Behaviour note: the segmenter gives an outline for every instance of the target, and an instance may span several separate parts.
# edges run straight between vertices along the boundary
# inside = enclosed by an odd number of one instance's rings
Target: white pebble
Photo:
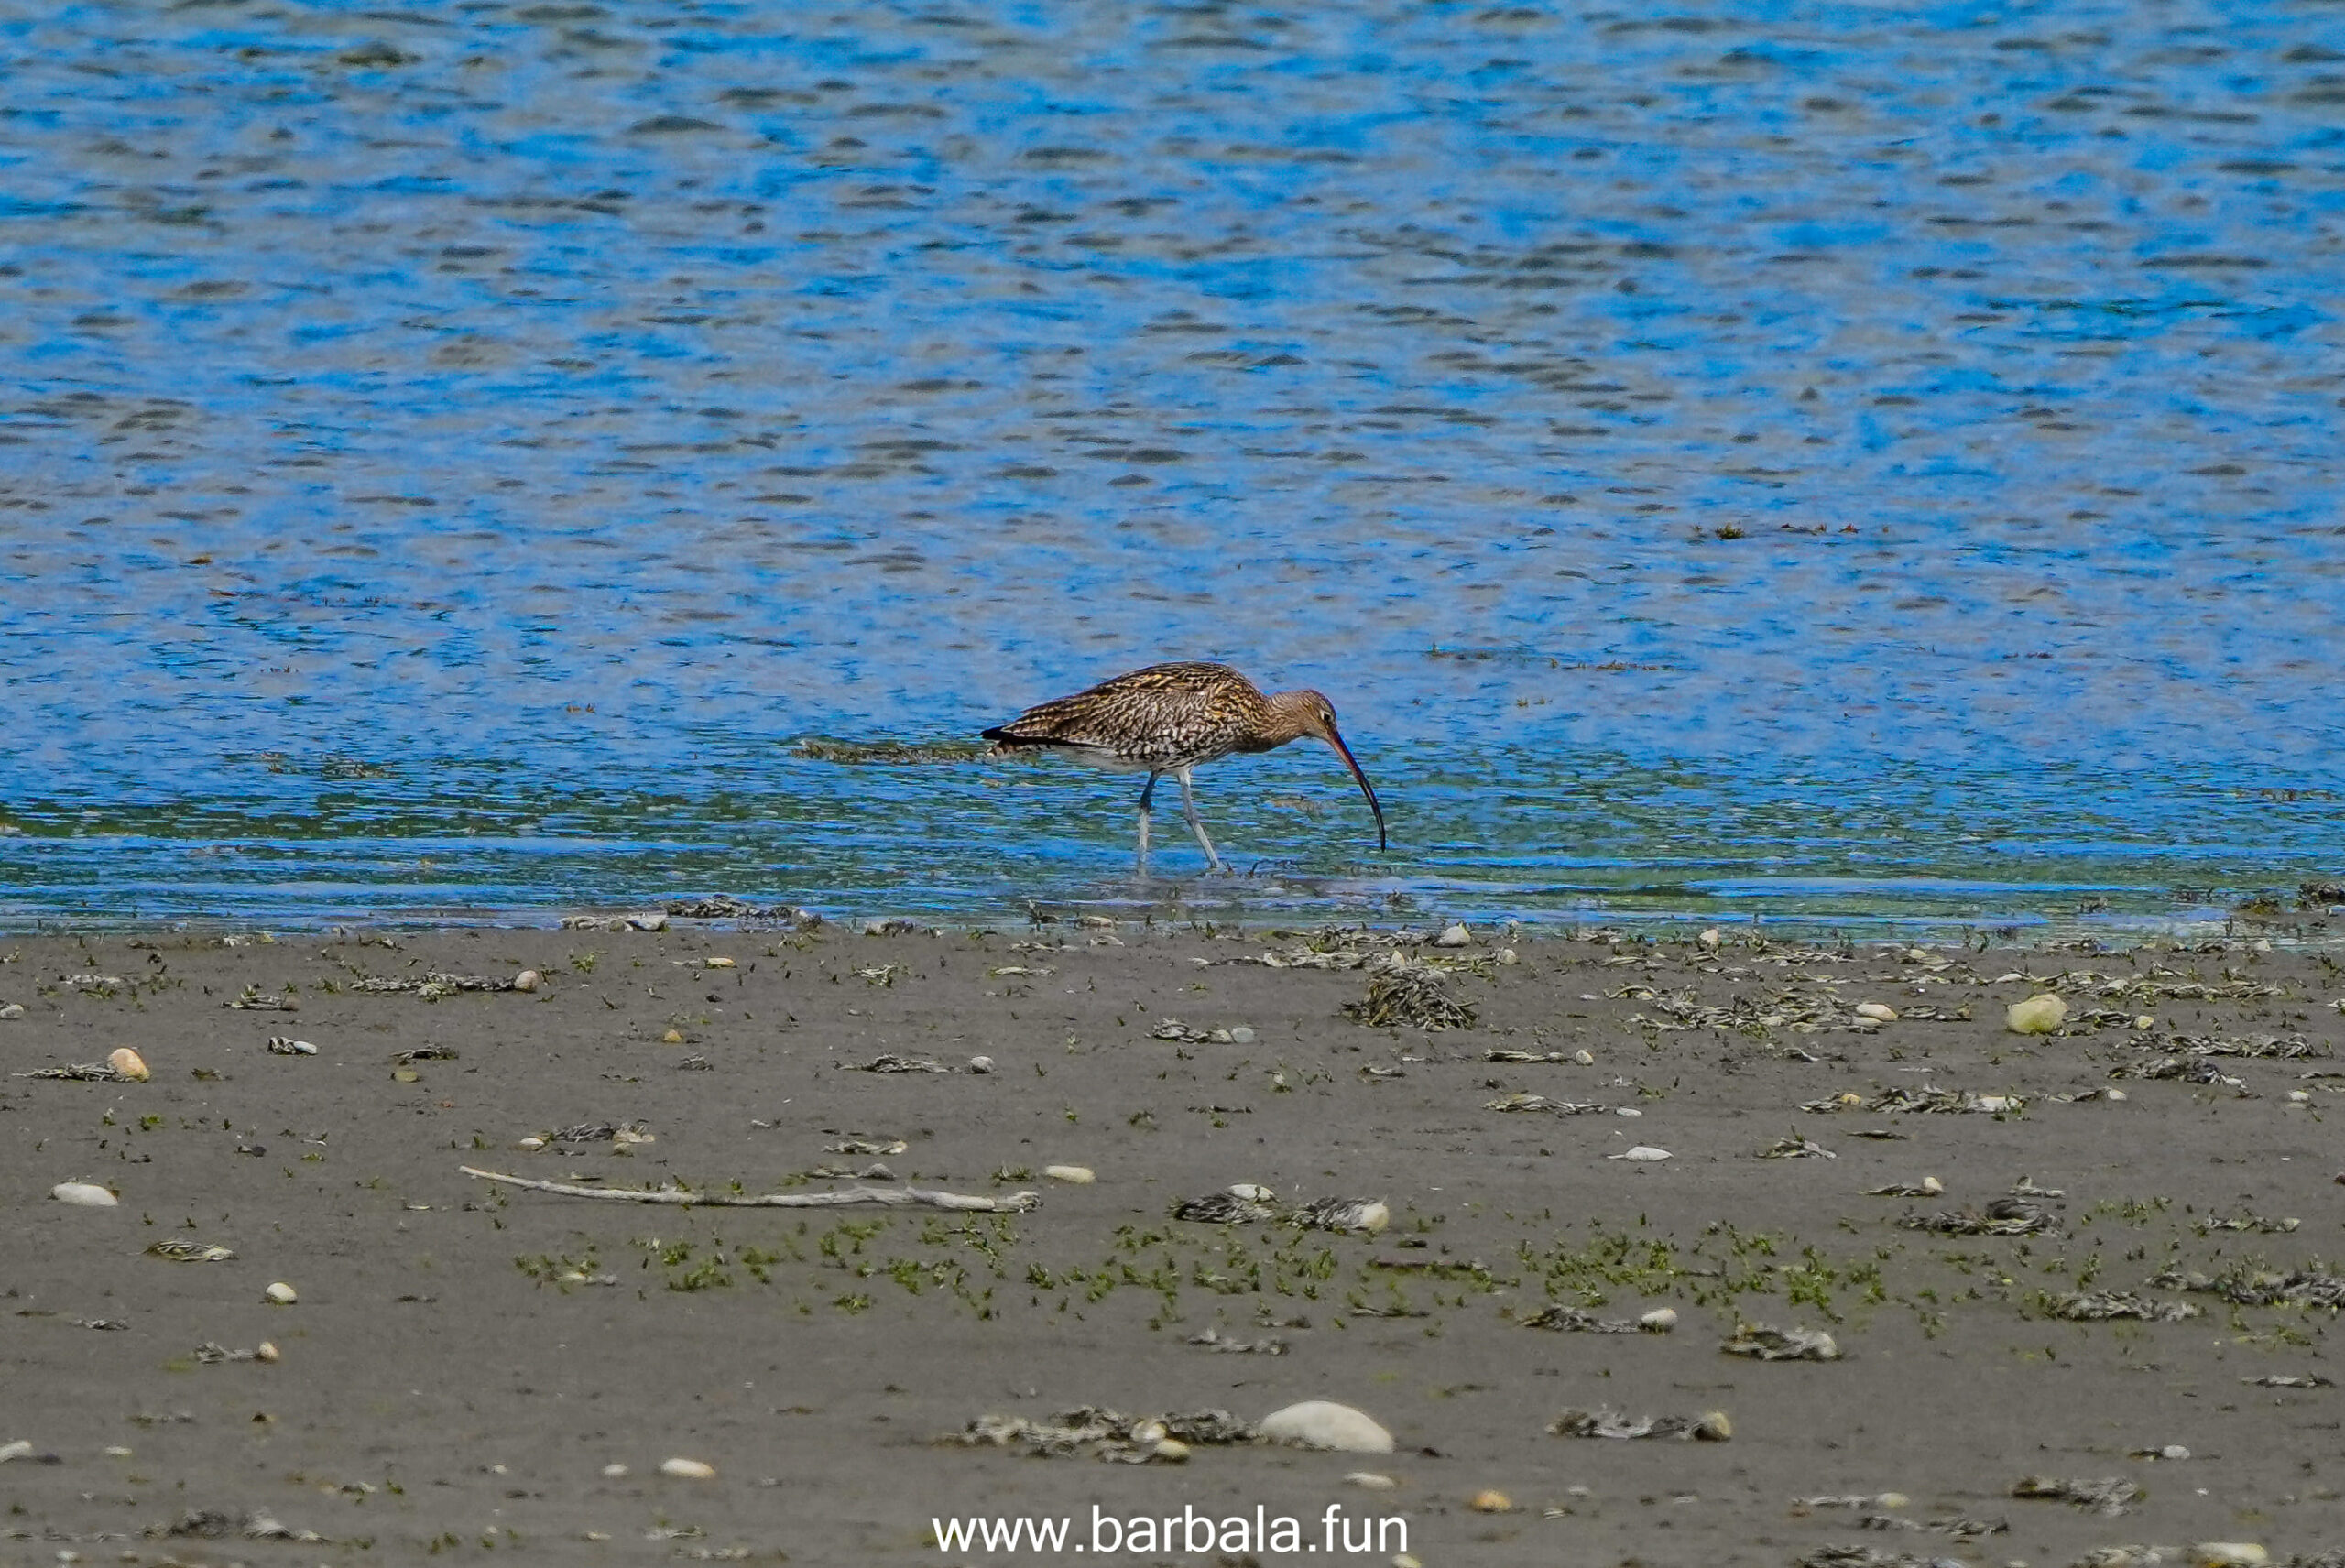
[[[280,1351],[272,1342],[263,1341],[256,1347],[255,1359],[265,1364],[275,1364],[280,1360]]]
[[[629,1468],[625,1463],[613,1463],[603,1466],[600,1473],[605,1478],[618,1479],[626,1477],[629,1473]]]
[[[2309,1102],[2311,1097],[2308,1092],[2301,1090],[2291,1090],[2286,1095],[2286,1100],[2292,1104],[2305,1104]]]
[[[1230,1185],[1226,1191],[1231,1195],[1248,1202],[1267,1203],[1274,1201],[1277,1195],[1274,1189],[1256,1183],[1241,1182]]]
[[[265,1297],[271,1303],[280,1305],[294,1304],[298,1300],[298,1292],[289,1284],[278,1280],[268,1285],[265,1291]]]
[[[1256,1031],[1249,1026],[1240,1025],[1232,1027],[1227,1031],[1230,1042],[1240,1045],[1252,1043],[1256,1038]]]
[[[1616,1108],[1615,1115],[1621,1117],[1631,1117],[1635,1118],[1642,1117],[1643,1114],[1641,1109],[1624,1106]]]
[[[2260,1568],[2270,1562],[2268,1552],[2261,1544],[2246,1542],[2202,1542],[2191,1548],[2191,1561],[2196,1568]]]
[[[1593,1066],[1596,1060],[1592,1053],[1585,1048],[1576,1051],[1573,1059],[1576,1064],[1586,1066]]]
[[[732,969],[737,967],[736,961],[730,956],[709,956],[703,960],[704,968],[711,969]]]
[[[542,983],[542,977],[538,970],[532,969],[524,969],[516,976],[513,986],[517,992],[532,993],[538,990]]]
[[[1169,1435],[1168,1430],[1162,1421],[1148,1419],[1136,1423],[1130,1430],[1129,1435],[1130,1441],[1136,1443],[1154,1444]]]
[[[108,1062],[114,1071],[123,1078],[137,1082],[148,1082],[151,1076],[150,1071],[138,1053],[131,1048],[122,1046],[109,1054]]]
[[[1884,1004],[1871,1002],[1858,1004],[1854,1010],[1858,1017],[1882,1023],[1897,1021],[1899,1016],[1893,1008]]]
[[[663,931],[668,924],[668,916],[663,912],[655,912],[631,914],[625,917],[625,925],[638,931],[653,932]]]
[[[1674,1157],[1670,1152],[1654,1147],[1639,1145],[1622,1152],[1605,1157],[1610,1160],[1647,1162],[1663,1161]]]
[[[1722,932],[1717,928],[1708,928],[1700,932],[1697,938],[1699,944],[1707,949],[1716,950],[1722,944]]]
[[[1073,1165],[1051,1165],[1045,1167],[1042,1173],[1045,1178],[1071,1184],[1091,1184],[1097,1179],[1093,1170],[1087,1167]]]
[[[1921,1184],[1925,1194],[1933,1196],[1942,1194],[1945,1190],[1944,1184],[1941,1180],[1934,1176],[1925,1176]]]
[[[1397,1484],[1392,1477],[1379,1473],[1361,1471],[1349,1473],[1343,1477],[1346,1483],[1367,1489],[1375,1490],[1393,1490]]]
[[[2191,1458],[2191,1452],[2187,1446],[2178,1444],[2163,1445],[2158,1452],[2158,1456],[2161,1460],[2171,1461],[2182,1461]]]
[[[1502,966],[1511,966],[1519,964],[1520,960],[1516,949],[1505,948],[1498,951],[1495,956],[1496,963]]]
[[[2114,1102],[2125,1102],[2129,1097],[2125,1091],[2116,1088],[2109,1088],[2103,1092],[2103,1098],[2108,1101]]]
[[[1341,1452],[1391,1453],[1395,1445],[1391,1433],[1370,1417],[1354,1408],[1325,1400],[1310,1400],[1285,1407],[1264,1418],[1260,1426],[1260,1434],[1270,1441]]]
[[[992,1073],[996,1069],[996,1062],[988,1055],[980,1054],[971,1057],[967,1062],[968,1071],[972,1073],[981,1075]]]
[[[0,1007],[0,1019],[17,1019],[25,1017],[25,1008],[21,1003],[10,1003]]]
[[[662,1462],[660,1467],[660,1474],[672,1477],[689,1479],[711,1479],[716,1473],[714,1466],[702,1461],[682,1457],[671,1457]]]
[[[82,1182],[64,1182],[52,1187],[50,1196],[54,1200],[70,1205],[104,1208],[118,1206],[118,1201],[114,1193],[104,1186]]]
[[[1473,939],[1468,928],[1464,923],[1453,923],[1443,930],[1433,941],[1432,945],[1444,948],[1459,948],[1471,945]]]
[[[524,1152],[535,1152],[544,1148],[547,1140],[541,1137],[530,1136],[519,1139],[515,1146],[518,1150]]]
[[[2136,1030],[2145,1031],[2154,1029],[2156,1021],[2154,1016],[2146,1014],[2135,1016],[2131,1026]]]
[[[0,1463],[5,1463],[31,1455],[35,1451],[34,1445],[29,1440],[16,1440],[0,1446]]]
[[[1151,1452],[1156,1459],[1169,1463],[1184,1463],[1191,1455],[1191,1448],[1187,1443],[1176,1439],[1167,1437],[1159,1440],[1154,1443]]]
[[[2056,995],[2045,993],[2009,1006],[2006,1016],[2006,1026],[2009,1031],[2021,1034],[2049,1034],[2057,1030],[2068,1013],[2064,1000]]]
[[[1674,1308],[1663,1307],[1643,1313],[1639,1320],[1639,1327],[1647,1333],[1663,1334],[1673,1331],[1678,1321],[1678,1315]]]

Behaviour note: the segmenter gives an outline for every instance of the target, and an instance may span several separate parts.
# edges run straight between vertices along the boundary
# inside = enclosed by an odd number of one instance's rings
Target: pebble
[[[538,970],[532,969],[524,969],[516,976],[513,986],[517,992],[532,993],[538,990],[542,983],[542,977]]]
[[[1095,1171],[1087,1167],[1073,1165],[1051,1165],[1044,1168],[1042,1173],[1045,1178],[1071,1184],[1092,1184],[1096,1179]]]
[[[629,1468],[625,1463],[612,1463],[602,1467],[600,1474],[605,1478],[617,1479],[626,1477],[629,1473]]]
[[[2144,1031],[2154,1029],[2156,1021],[2154,1016],[2146,1014],[2135,1016],[2131,1026],[2136,1030]]]
[[[1722,932],[1717,928],[1708,928],[1699,933],[1697,940],[1701,946],[1714,951],[1722,944]]]
[[[1671,1152],[1655,1147],[1640,1145],[1620,1153],[1606,1156],[1610,1160],[1643,1162],[1654,1162],[1666,1160],[1674,1157]]]
[[[2116,1088],[2110,1088],[2103,1091],[2103,1098],[2108,1101],[2114,1102],[2125,1102],[2129,1097],[2125,1091]]]
[[[1663,1307],[1643,1313],[1638,1320],[1639,1327],[1644,1332],[1659,1334],[1670,1333],[1676,1325],[1679,1316],[1674,1308]]]
[[[280,1351],[272,1342],[263,1341],[256,1347],[255,1359],[265,1364],[275,1364],[280,1360]]]
[[[1623,1106],[1615,1108],[1615,1115],[1621,1117],[1641,1118],[1644,1113],[1639,1108]]]
[[[1500,1513],[1511,1511],[1513,1507],[1511,1498],[1503,1492],[1494,1489],[1485,1489],[1478,1492],[1470,1499],[1469,1506],[1475,1511],[1489,1513]]]
[[[1921,1184],[1925,1193],[1929,1195],[1937,1195],[1943,1193],[1945,1188],[1941,1180],[1934,1176],[1925,1176]]]
[[[29,1440],[16,1440],[0,1446],[0,1464],[32,1455],[35,1451],[34,1445]]]
[[[546,1147],[546,1139],[535,1135],[518,1139],[515,1146],[518,1150],[524,1152],[535,1152]]]
[[[1729,1441],[1732,1435],[1732,1429],[1729,1418],[1723,1411],[1710,1411],[1704,1414],[1695,1429],[1694,1435],[1697,1441]]]
[[[2249,1542],[2201,1542],[2191,1549],[2191,1562],[2198,1568],[2260,1568],[2270,1562],[2268,1552],[2260,1544]]]
[[[2191,1452],[2187,1446],[2178,1444],[2166,1444],[2158,1449],[2158,1456],[2161,1460],[2171,1461],[2182,1461],[2191,1458]]]
[[[1883,1023],[1898,1021],[1899,1015],[1893,1008],[1884,1004],[1873,1002],[1865,1002],[1858,1005],[1854,1009],[1856,1016]]]
[[[628,927],[640,931],[656,932],[664,931],[668,924],[668,916],[663,912],[631,914],[625,917],[625,923]]]
[[[662,1462],[660,1467],[660,1474],[672,1477],[689,1479],[710,1479],[714,1477],[716,1472],[714,1466],[702,1461],[682,1457],[671,1457]]]
[[[1359,1471],[1347,1474],[1343,1478],[1346,1483],[1367,1489],[1375,1490],[1391,1490],[1395,1488],[1397,1484],[1391,1476],[1374,1472]]]
[[[2022,1034],[2049,1034],[2057,1030],[2067,1017],[2067,1008],[2064,1000],[2056,995],[2045,993],[2012,1005],[2007,1008],[2006,1024],[2008,1031]]]
[[[82,1182],[63,1182],[52,1188],[50,1195],[53,1200],[71,1205],[104,1208],[118,1206],[118,1200],[113,1192],[104,1186]]]
[[[665,1044],[679,1045],[685,1043],[685,1038],[680,1030],[671,1028],[663,1034],[660,1041]]]
[[[21,1003],[10,1003],[0,1007],[0,1019],[16,1019],[25,1017],[25,1008]]]
[[[1256,1039],[1256,1031],[1249,1026],[1233,1026],[1228,1031],[1229,1042],[1241,1045],[1253,1043]]]
[[[704,969],[730,969],[737,967],[736,960],[730,956],[709,956],[703,961]]]
[[[269,1302],[278,1305],[290,1305],[298,1301],[298,1292],[290,1285],[278,1280],[268,1285],[265,1291],[265,1297]]]
[[[1511,966],[1519,964],[1520,960],[1516,950],[1511,948],[1500,949],[1495,956],[1497,964],[1502,966]]]
[[[137,1082],[148,1082],[151,1076],[149,1069],[137,1052],[130,1048],[124,1047],[115,1050],[108,1057],[109,1065],[123,1078]]]
[[[1585,1048],[1576,1052],[1573,1059],[1576,1064],[1586,1066],[1593,1066],[1596,1060],[1592,1053]]]
[[[1265,1417],[1258,1428],[1262,1436],[1271,1441],[1341,1452],[1391,1453],[1395,1446],[1391,1432],[1358,1409],[1330,1401],[1310,1400],[1285,1407]]]
[[[2311,1097],[2308,1092],[2301,1090],[2291,1090],[2286,1095],[2287,1102],[2293,1104],[2305,1104],[2309,1103]]]
[[[993,1058],[988,1055],[979,1054],[970,1058],[967,1062],[968,1071],[972,1073],[981,1075],[992,1073],[996,1069],[996,1063]]]
[[[1168,1429],[1162,1421],[1151,1419],[1140,1421],[1131,1428],[1129,1433],[1130,1441],[1138,1443],[1153,1444],[1165,1439],[1169,1434]]]
[[[1881,1508],[1890,1510],[1900,1509],[1909,1506],[1910,1499],[1907,1495],[1892,1491],[1880,1494],[1874,1498],[1875,1504]]]
[[[1433,940],[1432,945],[1443,948],[1460,948],[1471,945],[1473,939],[1468,928],[1464,923],[1453,923],[1443,930]]]
[[[1226,1189],[1228,1194],[1244,1201],[1260,1203],[1268,1203],[1275,1201],[1277,1195],[1274,1189],[1256,1183],[1238,1182]]]

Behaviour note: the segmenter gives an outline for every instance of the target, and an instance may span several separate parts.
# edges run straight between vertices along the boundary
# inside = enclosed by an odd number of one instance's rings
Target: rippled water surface
[[[716,889],[848,912],[973,916],[1179,895],[1200,909],[2011,921],[2169,919],[2339,870],[2345,526],[2336,492],[2345,287],[2345,20],[2333,4],[1736,5],[1672,12],[1495,5],[474,4],[404,11],[194,0],[8,8],[0,51],[0,920],[522,917]],[[1267,684],[1324,688],[1391,811],[1390,855],[1332,755],[1303,746],[1203,771],[1205,811],[1246,878],[1207,883],[1173,813],[1149,886],[1130,877],[1133,779],[1021,763],[841,763],[809,740],[947,742],[1117,670],[1168,657],[1226,658]]]

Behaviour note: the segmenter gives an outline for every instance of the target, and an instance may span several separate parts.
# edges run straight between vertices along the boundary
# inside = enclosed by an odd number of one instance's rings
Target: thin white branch
[[[963,1194],[909,1187],[891,1189],[863,1187],[834,1192],[745,1195],[691,1191],[678,1188],[651,1191],[597,1187],[526,1178],[468,1167],[459,1168],[470,1177],[561,1195],[599,1200],[691,1206],[807,1208],[875,1204],[889,1206],[926,1206],[962,1212],[1023,1213],[1039,1205],[1041,1199],[1035,1192],[1022,1191],[1001,1197]]]

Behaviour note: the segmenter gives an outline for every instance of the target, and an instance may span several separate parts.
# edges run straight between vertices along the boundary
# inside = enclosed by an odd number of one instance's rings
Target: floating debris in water
[[[1821,1331],[1797,1328],[1785,1330],[1761,1324],[1740,1323],[1734,1336],[1719,1345],[1724,1353],[1751,1357],[1764,1361],[1794,1360],[1827,1361],[1841,1359],[1841,1353],[1831,1334]]]
[[[1838,1155],[1794,1130],[1759,1151],[1759,1157],[1774,1159],[1810,1158],[1837,1159]]]
[[[183,1240],[165,1240],[152,1244],[145,1249],[147,1254],[169,1260],[188,1262],[215,1262],[234,1259],[237,1255],[234,1250],[224,1246]]]
[[[2180,1301],[2162,1301],[2127,1292],[2070,1293],[2051,1298],[2045,1305],[2045,1316],[2069,1321],[2085,1322],[2126,1319],[2148,1322],[2183,1321],[2202,1315],[2202,1309],[2192,1303]]]
[[[577,1143],[606,1141],[626,1145],[642,1144],[656,1141],[656,1138],[648,1129],[648,1124],[639,1118],[625,1122],[605,1122],[579,1124],[545,1135],[546,1140],[552,1143]]]
[[[1485,1103],[1484,1109],[1503,1112],[1543,1113],[1565,1116],[1598,1113],[1608,1108],[1599,1103],[1556,1100],[1536,1093],[1516,1093]]]
[[[990,1414],[973,1419],[961,1432],[949,1434],[936,1441],[975,1446],[1017,1447],[1031,1456],[1060,1456],[1088,1451],[1104,1461],[1139,1464],[1161,1457],[1157,1446],[1168,1439],[1188,1445],[1223,1445],[1258,1442],[1259,1431],[1224,1410],[1211,1409],[1183,1414],[1134,1418],[1102,1407],[1077,1407],[1042,1422],[1022,1417]]]
[[[1964,1235],[2021,1236],[2058,1229],[2058,1218],[2037,1205],[2023,1199],[2005,1198],[1991,1202],[1983,1214],[1969,1209],[1939,1213],[1926,1216],[1909,1215],[1897,1222],[1902,1228],[1950,1236]]]
[[[1731,1423],[1724,1412],[1711,1411],[1696,1417],[1670,1415],[1631,1418],[1605,1407],[1591,1410],[1568,1409],[1549,1424],[1547,1432],[1557,1436],[1624,1440],[1656,1438],[1727,1442],[1731,1436]]]
[[[1942,1181],[1935,1176],[1927,1176],[1918,1182],[1896,1182],[1861,1191],[1863,1195],[1906,1197],[1935,1196],[1942,1194],[1945,1189]]]
[[[1371,975],[1364,1000],[1343,1005],[1341,1013],[1366,1026],[1380,1028],[1402,1025],[1434,1030],[1473,1029],[1477,1016],[1475,1009],[1450,997],[1442,971],[1423,964],[1410,964],[1394,954]]]
[[[1642,1326],[1639,1321],[1624,1319],[1600,1319],[1584,1309],[1552,1303],[1521,1321],[1523,1327],[1560,1331],[1604,1334],[1626,1334],[1639,1332]]]
[[[2013,1482],[2009,1491],[2012,1497],[2063,1501],[2111,1518],[2125,1511],[2126,1505],[2141,1494],[2138,1485],[2125,1477],[2110,1477],[2099,1480],[2028,1476]]]

